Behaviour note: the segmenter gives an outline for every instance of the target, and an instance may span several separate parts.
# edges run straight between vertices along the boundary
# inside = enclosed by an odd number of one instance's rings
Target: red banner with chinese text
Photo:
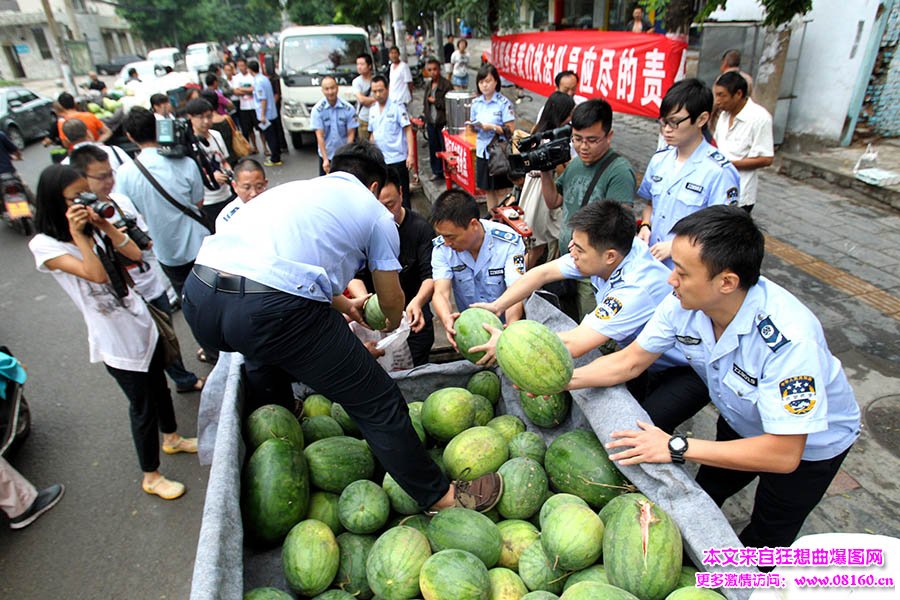
[[[662,98],[671,85],[683,74],[687,45],[658,34],[641,34],[626,32],[573,30],[569,31],[537,32],[492,37],[491,61],[503,77],[522,87],[547,97],[555,90],[554,77],[558,73],[567,69],[578,73],[580,82],[576,94],[589,98],[602,98],[608,101],[614,111],[657,118]]]

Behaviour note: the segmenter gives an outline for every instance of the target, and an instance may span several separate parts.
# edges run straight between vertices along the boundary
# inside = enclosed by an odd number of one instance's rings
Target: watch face
[[[674,437],[670,439],[669,444],[670,450],[677,452],[680,452],[685,450],[687,446],[687,442],[684,438],[679,436],[680,437]]]

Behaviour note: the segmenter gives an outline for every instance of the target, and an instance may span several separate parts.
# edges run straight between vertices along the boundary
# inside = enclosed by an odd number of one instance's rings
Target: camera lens
[[[113,217],[115,214],[115,207],[111,203],[100,201],[96,201],[92,207],[95,212],[102,217],[107,219]]]

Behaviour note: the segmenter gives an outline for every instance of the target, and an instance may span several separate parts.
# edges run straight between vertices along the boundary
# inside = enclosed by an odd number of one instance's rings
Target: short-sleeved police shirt
[[[498,91],[487,101],[483,94],[475,98],[472,102],[470,113],[470,121],[501,126],[505,123],[516,120],[512,103]],[[487,147],[496,134],[496,132],[477,127],[476,152],[476,157],[487,158]]]
[[[597,309],[585,316],[582,323],[599,333],[616,341],[621,347],[629,344],[636,338],[661,302],[671,294],[672,289],[667,280],[671,272],[650,254],[648,247],[642,240],[635,238],[631,249],[615,271],[605,280],[597,276],[591,276],[591,281],[596,290]],[[655,371],[677,366],[687,366],[687,362],[681,354],[674,350],[665,352],[649,369]],[[561,272],[566,278],[579,279],[583,277],[570,254],[556,260]]]
[[[717,342],[709,317],[700,311],[683,309],[677,297],[671,296],[664,300],[636,340],[645,351],[657,353],[677,348],[707,385],[711,399],[730,427],[745,439],[766,433],[782,435],[808,434],[802,458],[808,461],[827,460],[840,454],[854,442],[860,431],[860,411],[840,362],[829,350],[820,323],[808,308],[783,288],[763,277],[749,290],[737,314]]]
[[[457,252],[445,245],[441,236],[435,237],[432,258],[433,279],[452,280],[452,287],[458,310],[463,311],[475,302],[491,302],[495,300],[525,272],[524,256],[525,252],[524,241],[520,235],[505,225],[485,220],[480,220],[485,232],[482,244],[476,261],[468,251]]]
[[[355,110],[349,103],[338,97],[334,106],[330,105],[325,97],[313,107],[311,114],[311,124],[314,130],[322,130],[325,140],[326,153],[329,160],[333,157],[337,149],[346,144],[349,130],[359,128]]]
[[[738,205],[740,192],[739,174],[732,164],[704,139],[679,170],[677,163],[677,149],[670,146],[654,154],[649,163],[637,194],[652,203],[650,246],[662,241],[672,240],[671,230],[679,220],[705,207],[719,204]],[[670,258],[665,263],[671,270],[674,266]]]
[[[374,143],[384,154],[385,163],[392,164],[406,161],[408,153],[408,145],[404,128],[411,125],[407,111],[404,105],[389,99],[384,107],[378,106],[379,110],[370,110],[369,117],[369,129],[372,133]]]
[[[244,205],[230,217],[228,226],[206,240],[195,262],[221,271],[243,276],[282,291],[312,300],[330,303],[333,296],[341,294],[355,274],[365,265],[371,270],[399,271],[399,237],[393,217],[361,182],[349,174],[338,172],[323,177],[291,182],[268,190]]]

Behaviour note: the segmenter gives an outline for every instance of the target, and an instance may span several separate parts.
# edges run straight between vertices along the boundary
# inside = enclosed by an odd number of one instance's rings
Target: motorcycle
[[[2,192],[2,218],[16,231],[26,236],[30,236],[35,233],[34,220],[34,209],[30,200],[30,194],[18,174],[14,173],[3,173],[0,177],[0,192]]]
[[[30,432],[31,426],[31,416],[30,409],[24,394],[24,377],[17,377],[22,383],[6,378],[4,374],[10,375],[12,371],[21,369],[9,350],[4,346],[0,346],[0,385],[5,393],[0,394],[0,456],[6,458],[22,444]],[[19,371],[19,376],[24,373]]]

